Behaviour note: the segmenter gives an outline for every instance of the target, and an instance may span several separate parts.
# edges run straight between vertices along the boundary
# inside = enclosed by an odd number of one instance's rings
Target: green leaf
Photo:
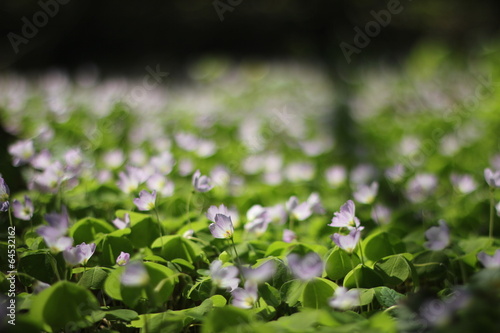
[[[317,277],[307,282],[303,290],[302,299],[302,303],[304,307],[314,308],[316,309],[324,307],[328,307],[327,302],[328,298],[332,297],[335,290],[338,286],[336,284],[329,280]]]
[[[131,223],[130,227],[131,231],[129,238],[134,248],[140,248],[149,247],[153,242],[156,239],[160,236],[159,230],[158,223],[154,221],[150,215],[129,211],[119,210],[116,212],[116,216],[123,218],[124,214],[128,213],[130,217]]]
[[[109,319],[110,320],[119,320],[129,322],[138,318],[138,313],[132,310],[126,309],[115,309],[117,310],[113,310],[105,311],[105,318]]]
[[[74,244],[79,244],[83,242],[90,243],[96,241],[98,233],[107,234],[114,231],[115,229],[111,224],[103,220],[89,217],[77,221],[69,230],[70,236],[74,238]]]
[[[281,302],[281,296],[279,291],[268,283],[265,283],[259,287],[259,295],[264,299],[266,303],[274,307],[280,306]]]
[[[103,312],[99,310],[99,304],[92,293],[86,289],[73,283],[66,281],[61,281],[42,291],[33,301],[30,312],[30,316],[35,320],[45,324],[52,328],[53,332],[62,329],[69,331],[73,331],[90,326],[104,317]]]
[[[199,245],[181,236],[176,235],[174,236],[164,236],[155,240],[151,247],[154,248],[160,248],[160,255],[167,260],[173,260],[178,258],[183,259],[191,263],[195,262],[196,258],[200,257],[203,253],[203,252]]]
[[[384,257],[391,255],[405,252],[405,246],[398,237],[383,231],[379,231],[371,234],[362,242],[363,252],[369,260],[376,261]]]
[[[372,288],[378,286],[382,286],[383,282],[382,277],[376,272],[372,269],[366,266],[358,265],[355,269],[350,271],[346,276],[344,280],[344,287],[349,288],[356,288],[358,283],[360,288]]]
[[[375,271],[381,275],[385,282],[389,286],[395,286],[400,284],[407,280],[412,274],[411,263],[402,255],[391,255],[393,256],[386,257],[380,260],[376,263],[374,267]]]
[[[283,284],[280,290],[281,299],[284,300],[291,307],[295,306],[302,298],[303,291],[305,287],[305,283],[299,280],[292,280]]]
[[[62,254],[59,254],[55,257],[49,252],[42,250],[40,252],[28,253],[19,260],[18,271],[43,282],[51,284],[58,280],[57,274],[59,274],[59,277],[63,278],[66,267]],[[34,282],[22,274],[19,279],[24,285],[29,286]],[[54,271],[54,267],[57,271],[57,273]]]
[[[133,251],[132,245],[128,239],[124,237],[117,237],[109,235],[106,235],[99,244],[101,254],[98,258],[101,265],[106,266],[112,266],[116,264],[116,259],[122,251],[128,253],[132,253]]]
[[[353,263],[355,268],[360,262],[358,256],[354,254],[350,255],[344,251],[337,247],[329,254],[326,260],[325,266],[325,270],[328,277],[333,280],[338,280],[344,278],[347,274],[353,268],[352,264]],[[353,259],[351,264],[351,257]]]
[[[214,308],[206,317],[201,327],[201,333],[226,332],[234,332],[236,327],[247,324],[251,324],[251,317],[249,312],[229,305],[224,307]]]
[[[121,300],[130,307],[135,307],[141,299],[147,299],[156,305],[160,305],[168,299],[172,293],[175,284],[178,280],[173,271],[165,266],[155,263],[149,262],[143,263],[149,275],[149,282],[146,286],[134,287],[121,285],[120,281],[121,275],[124,271],[126,267],[119,267],[109,274],[104,284],[104,290],[108,296],[117,300]]]
[[[399,293],[394,290],[387,287],[376,287],[378,288],[374,288],[375,294],[375,296],[382,307],[387,308],[397,304],[397,302],[401,299],[405,297],[405,296]]]
[[[419,276],[420,276],[428,280],[437,280],[442,279],[446,275],[447,267],[449,263],[449,259],[445,253],[441,251],[425,251],[415,256],[412,262]]]
[[[95,289],[101,289],[110,271],[111,270],[99,267],[95,267],[86,270],[78,282],[78,284],[86,288]]]

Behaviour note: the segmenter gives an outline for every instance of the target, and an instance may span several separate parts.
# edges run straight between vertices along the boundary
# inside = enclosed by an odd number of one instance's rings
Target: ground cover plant
[[[0,112],[5,130],[19,138],[9,146],[9,160],[21,172],[26,190],[11,192],[8,184],[19,183],[19,179],[0,177],[1,247],[2,330],[26,332],[449,332],[494,331],[499,328],[500,274],[499,229],[500,148],[498,138],[500,128],[499,49],[493,46],[462,63],[435,45],[422,45],[398,71],[374,66],[361,70],[350,105],[350,122],[334,127],[331,108],[343,98],[316,65],[249,63],[236,64],[220,59],[206,59],[191,66],[189,83],[145,87],[142,80],[98,80],[90,74],[73,77],[54,71],[34,80],[12,74],[0,78]]]

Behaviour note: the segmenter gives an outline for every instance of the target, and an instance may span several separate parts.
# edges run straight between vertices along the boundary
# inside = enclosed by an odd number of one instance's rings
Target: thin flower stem
[[[188,197],[186,208],[187,217],[189,228],[190,229],[192,229],[191,225],[190,212],[190,205],[192,197],[195,192],[194,190],[192,191],[191,191]]]
[[[11,227],[13,227],[13,223],[11,210],[11,206],[9,203],[8,211],[10,226]]]
[[[292,216],[289,216],[289,225],[290,231],[293,231],[294,219]]]
[[[241,261],[237,252],[235,243],[234,242],[234,237],[232,237],[230,238],[232,243],[235,255],[237,259],[235,260],[235,264],[237,260],[237,265],[239,269],[241,277],[242,282],[244,283],[245,281],[243,274],[241,269],[242,267]]]
[[[351,265],[353,272],[353,273],[355,280],[356,286],[358,290],[358,295],[360,306],[361,309],[361,294],[360,290],[359,283],[356,272],[354,272],[355,266],[354,267],[354,262],[352,258],[352,254],[349,254],[350,262],[351,260]]]
[[[156,204],[155,205],[154,210],[156,215],[159,231],[161,241],[162,249],[163,247],[163,234],[160,220],[159,215]]]
[[[490,189],[490,211],[489,230],[489,238],[493,238],[494,217],[494,193],[495,189],[492,187]]]
[[[364,257],[363,249],[361,243],[361,239],[358,244],[360,251],[360,255],[361,263],[364,267],[365,266]]]

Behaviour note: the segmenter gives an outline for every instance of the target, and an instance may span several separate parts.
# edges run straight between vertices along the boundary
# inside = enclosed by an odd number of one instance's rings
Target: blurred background
[[[62,110],[73,107],[76,93],[89,94],[75,98],[87,99],[99,119],[103,119],[102,109],[112,110],[112,102],[133,94],[134,86],[142,84],[144,75],[156,87],[138,100],[134,108],[154,114],[144,121],[154,122],[155,108],[162,111],[168,97],[168,110],[197,109],[201,115],[209,109],[250,110],[256,114],[269,114],[271,109],[285,109],[294,112],[322,114],[320,125],[325,127],[335,145],[335,158],[350,166],[383,156],[369,153],[375,147],[367,147],[366,143],[378,143],[376,150],[401,143],[403,151],[417,147],[424,116],[413,122],[415,136],[403,137],[412,132],[408,123],[396,122],[392,116],[399,113],[402,121],[408,120],[404,110],[425,109],[436,115],[455,103],[459,105],[471,97],[478,84],[491,83],[492,60],[498,52],[497,40],[500,23],[500,4],[494,0],[482,0],[354,1],[244,0],[186,1],[180,0],[148,2],[43,0],[38,1],[4,0],[0,3],[0,72],[5,79],[0,86],[0,156],[0,169],[7,175],[15,173],[6,148],[18,139],[34,137],[41,133],[43,120],[61,118]],[[39,120],[25,114],[30,101],[37,100],[32,96],[39,96]],[[385,18],[387,24],[378,25],[366,42],[370,22],[375,22],[375,16]],[[369,119],[381,110],[388,113],[373,126]],[[436,145],[454,145],[453,138],[436,139]],[[394,129],[388,130],[384,123],[385,118],[393,121]],[[443,128],[451,133],[459,131],[446,123]],[[291,84],[281,90],[274,90],[284,81]],[[425,128],[436,127],[436,123],[426,123]],[[25,186],[13,183],[15,189]],[[177,104],[171,97],[180,97]],[[488,55],[490,60],[481,62]]]
[[[266,0],[224,0],[216,1],[198,0],[188,1],[176,0],[166,1],[154,0],[141,3],[112,0],[108,1],[43,0],[39,1],[17,0],[3,0],[0,5],[0,30],[2,35],[0,53],[0,68],[4,70],[36,70],[55,66],[73,70],[84,64],[93,63],[105,72],[112,71],[142,70],[143,64],[156,63],[169,64],[170,72],[205,54],[219,54],[236,58],[258,57],[273,58],[313,58],[328,64],[338,61],[346,63],[339,45],[343,41],[353,43],[355,25],[361,27],[373,19],[371,12],[386,9],[390,1],[365,0],[361,1],[336,0],[332,1]],[[447,45],[457,52],[466,52],[480,41],[496,35],[499,27],[500,4],[494,0],[467,1],[463,0],[421,0],[417,1],[401,0],[402,11],[391,17],[391,21],[357,58],[354,64],[380,57],[389,61],[396,61],[408,53],[416,42],[425,38],[431,38]],[[33,16],[43,8],[54,8],[54,2],[58,8],[49,10],[55,13],[27,43],[19,44],[19,52],[15,53],[7,35],[12,32],[22,37],[23,16],[33,23]],[[44,17],[34,18],[44,24]]]

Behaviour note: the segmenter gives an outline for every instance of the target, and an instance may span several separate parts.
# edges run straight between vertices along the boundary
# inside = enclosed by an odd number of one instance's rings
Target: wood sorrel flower
[[[356,306],[359,306],[359,301],[360,297],[359,290],[355,289],[348,290],[347,288],[343,287],[338,287],[335,291],[333,297],[329,299],[329,305],[333,308],[341,310],[348,310]]]
[[[337,246],[343,250],[349,253],[353,253],[360,239],[361,229],[357,228],[359,229],[352,229],[348,235],[344,235],[337,233],[335,233],[332,237],[332,239]]]
[[[74,266],[80,264],[86,264],[95,251],[96,247],[96,243],[87,244],[84,242],[74,247],[72,247],[63,251],[63,256],[65,260],[69,265]]]
[[[117,218],[112,221],[116,228],[120,229],[124,229],[130,226],[131,222],[130,215],[131,214],[125,213],[122,221],[120,218]]]
[[[8,151],[13,158],[13,165],[16,166],[29,162],[33,156],[35,152],[33,144],[33,141],[29,140],[24,140],[22,141],[18,141],[8,147]]]
[[[425,235],[428,240],[424,245],[427,248],[434,251],[438,251],[444,249],[449,245],[450,241],[450,234],[449,229],[447,225],[444,220],[439,220],[439,226],[435,226],[428,229],[425,233]]]
[[[125,252],[121,251],[120,255],[118,256],[116,260],[116,264],[119,266],[124,266],[129,263],[130,258],[130,254]]]
[[[308,202],[304,202],[299,204],[297,197],[293,196],[286,202],[286,207],[291,217],[296,220],[301,221],[305,220],[306,219],[312,215],[312,212],[310,204]]]
[[[257,284],[263,283],[269,280],[275,274],[276,270],[276,264],[274,261],[270,260],[255,268],[247,267],[242,267],[242,272],[244,277],[246,281],[252,281]]]
[[[214,220],[216,222],[209,225],[209,229],[213,236],[213,237],[223,239],[228,239],[232,238],[234,232],[234,228],[230,217],[222,214],[216,214]]]
[[[32,218],[34,210],[33,204],[31,200],[28,196],[24,195],[24,201],[22,204],[19,200],[14,200],[12,204],[14,216],[19,219],[23,220],[28,221]]]
[[[237,288],[240,281],[237,277],[239,273],[238,268],[234,266],[230,266],[222,267],[222,261],[218,260],[214,260],[210,265],[210,275],[212,282],[216,287],[221,288],[226,288],[231,291]]]
[[[353,193],[354,198],[357,202],[365,204],[369,204],[373,203],[378,192],[378,188],[379,186],[378,182],[372,182],[371,185],[363,185],[358,187],[357,191]]]
[[[486,181],[490,187],[495,188],[499,188],[500,186],[500,170],[496,171],[495,172],[488,168],[484,170],[484,176]]]
[[[229,211],[225,205],[223,204],[222,204],[218,207],[213,205],[209,207],[209,208],[207,211],[206,216],[210,221],[215,222],[215,217],[218,213],[219,214],[230,217],[230,215]]]
[[[120,280],[122,285],[127,286],[133,287],[142,286],[146,285],[149,281],[149,276],[147,271],[143,263],[139,261],[134,262],[130,263],[125,266],[125,270],[121,276]]]
[[[335,212],[330,224],[327,226],[336,227],[346,227],[351,230],[356,229],[362,230],[364,227],[360,226],[360,221],[355,215],[355,205],[352,200],[348,200],[345,204],[340,207],[340,212]]]
[[[9,188],[2,177],[0,177],[0,211],[8,211],[9,207],[9,202],[10,190]]]
[[[478,260],[482,263],[484,267],[489,268],[496,268],[500,267],[500,249],[498,249],[494,254],[490,256],[483,251],[477,254],[477,256]]]
[[[294,253],[289,254],[287,257],[288,264],[294,276],[299,279],[305,281],[311,280],[315,277],[321,276],[323,272],[324,266],[323,262],[319,255],[314,252],[310,252],[302,258],[298,254]]]
[[[232,298],[233,296],[232,304],[237,307],[245,309],[251,309],[257,301],[258,297],[257,286],[258,285],[251,281],[245,281],[245,288],[237,288],[232,291]]]
[[[214,187],[211,183],[211,179],[205,175],[201,175],[201,174],[200,170],[196,170],[196,171],[193,175],[192,180],[192,184],[195,190],[199,192],[206,192],[212,189]]]
[[[56,252],[55,253],[63,251],[71,247],[73,243],[73,239],[69,237],[65,237],[69,224],[69,219],[66,208],[64,206],[61,214],[54,213],[46,214],[44,219],[50,224],[47,226],[40,226],[36,231],[39,235],[43,237],[45,242],[52,252]]]
[[[147,211],[151,210],[155,208],[156,194],[156,190],[151,193],[145,190],[142,190],[139,194],[139,198],[134,198],[134,203],[140,211]]]

